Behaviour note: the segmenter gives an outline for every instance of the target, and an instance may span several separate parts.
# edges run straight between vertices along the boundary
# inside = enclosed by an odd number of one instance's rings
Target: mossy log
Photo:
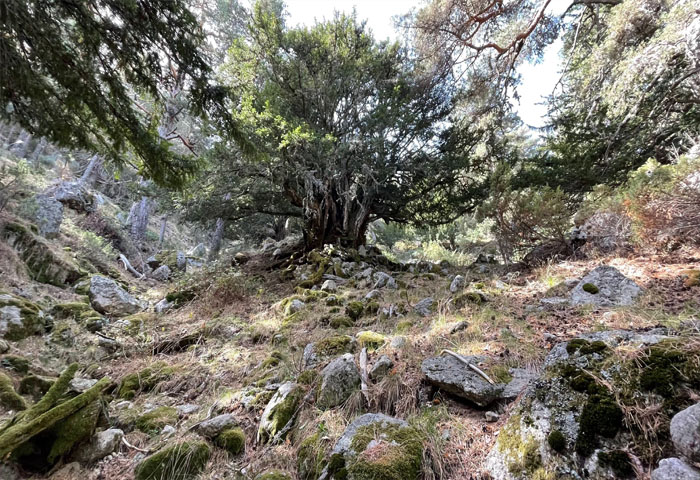
[[[105,378],[101,379],[92,387],[83,393],[60,403],[59,402],[67,390],[69,384],[78,368],[78,364],[72,364],[61,375],[42,399],[29,409],[19,413],[0,430],[0,458],[4,458],[19,446],[38,434],[50,428],[79,410],[94,402],[111,383],[111,379]]]

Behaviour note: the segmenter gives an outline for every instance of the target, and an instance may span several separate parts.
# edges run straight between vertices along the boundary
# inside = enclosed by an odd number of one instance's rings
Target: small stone
[[[406,344],[406,338],[402,336],[397,336],[392,338],[390,344],[391,348],[398,349],[403,348]]]
[[[688,459],[692,462],[700,462],[700,402],[685,409],[678,413],[672,418],[670,426],[671,439],[677,451],[684,457]]]
[[[237,422],[232,414],[223,414],[200,423],[195,430],[201,435],[208,438],[213,438],[224,430],[237,425]]]
[[[690,466],[678,458],[668,458],[660,460],[658,468],[652,471],[651,476],[651,480],[700,480],[700,471]]]
[[[169,302],[164,298],[155,305],[154,309],[156,313],[164,313],[173,308],[174,304],[174,302]]]
[[[161,432],[161,436],[164,438],[167,438],[171,436],[176,433],[176,428],[171,425],[168,425],[164,426]]]
[[[182,405],[176,406],[176,410],[177,410],[179,415],[182,416],[186,416],[192,414],[196,412],[200,409],[200,406],[195,404],[186,404]]]
[[[295,313],[301,310],[305,307],[306,304],[302,301],[297,299],[294,299],[289,303],[286,310],[287,315]]]
[[[119,429],[109,429],[104,431],[96,433],[91,438],[89,443],[82,447],[76,454],[76,460],[82,463],[93,463],[103,458],[116,451],[119,447],[124,435],[123,431]]]
[[[450,291],[451,293],[455,293],[459,290],[463,288],[466,282],[464,277],[461,275],[456,275],[452,281],[450,285]]]
[[[423,317],[427,317],[432,315],[434,307],[434,301],[432,297],[427,297],[414,305],[414,311],[419,315]]]
[[[93,379],[77,378],[73,378],[69,384],[70,390],[76,393],[82,393],[86,391],[96,384],[97,380]]]
[[[486,422],[487,422],[491,423],[496,422],[500,419],[500,415],[497,413],[492,411],[488,411],[484,413],[485,418]]]
[[[382,295],[381,294],[380,290],[376,289],[373,289],[366,294],[364,298],[366,300],[370,300],[378,298]]]
[[[3,354],[8,352],[10,348],[10,346],[8,342],[4,340],[0,339],[0,354]]]
[[[387,375],[394,365],[390,358],[386,355],[382,355],[374,364],[369,373],[369,377],[374,383],[381,381]]]
[[[321,290],[327,292],[335,292],[337,289],[337,285],[335,281],[331,280],[327,280],[321,285]]]
[[[468,322],[463,320],[454,325],[450,330],[450,334],[454,334],[467,329],[469,327],[469,323]]]
[[[151,277],[159,281],[167,281],[171,274],[170,268],[166,265],[162,265],[157,268],[151,273]]]

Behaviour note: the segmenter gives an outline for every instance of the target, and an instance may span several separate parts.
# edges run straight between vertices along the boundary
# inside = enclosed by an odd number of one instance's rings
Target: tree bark
[[[13,137],[14,137],[16,129],[17,128],[15,124],[10,124],[10,128],[5,137],[4,138],[3,146],[4,148],[8,148],[11,146]]]
[[[164,241],[166,230],[167,225],[168,215],[164,215],[166,216],[163,216],[161,226],[159,238],[159,248],[163,248],[162,247]]]
[[[96,153],[90,160],[79,181],[80,185],[90,184],[92,175],[100,162],[99,156]]]
[[[217,218],[216,225],[212,238],[210,246],[209,259],[211,261],[216,259],[219,255],[222,244],[225,227],[225,221],[221,218]]]
[[[145,239],[145,235],[147,230],[149,214],[149,206],[148,197],[142,196],[141,200],[136,205],[136,209],[132,205],[133,216],[131,220],[130,233],[133,240],[137,242],[141,242]]]

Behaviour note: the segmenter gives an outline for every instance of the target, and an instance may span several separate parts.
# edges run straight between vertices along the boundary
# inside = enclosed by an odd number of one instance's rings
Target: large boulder
[[[499,398],[504,389],[504,385],[490,383],[465,363],[450,355],[443,355],[424,360],[421,367],[422,372],[426,377],[429,383],[449,393],[469,401],[484,408]],[[483,357],[473,356],[464,357],[465,362],[476,365],[482,361]]]
[[[589,304],[606,307],[615,306],[625,306],[632,305],[637,297],[642,293],[642,289],[633,281],[624,276],[620,271],[613,267],[604,265],[596,268],[587,274],[574,288],[571,293],[570,300],[572,305],[580,305]]]
[[[214,438],[225,430],[229,429],[237,425],[237,422],[232,414],[223,414],[204,421],[197,425],[196,430],[202,436],[209,438]]]
[[[17,341],[32,335],[41,333],[44,329],[44,314],[37,305],[25,299],[6,293],[0,292],[0,338],[4,338],[8,340]]]
[[[348,426],[331,451],[327,464],[319,478],[323,480],[360,480],[371,479],[404,480],[419,478],[421,470],[423,451],[423,439],[417,431],[402,420],[381,414],[369,414],[358,417]]]
[[[638,408],[640,399],[681,409],[689,403],[688,391],[694,390],[695,362],[700,359],[700,351],[694,347],[667,335],[664,330],[645,332],[609,331],[583,335],[568,342],[557,344],[550,352],[544,362],[544,369],[538,379],[529,385],[508,420],[499,433],[497,441],[487,457],[485,467],[494,480],[520,480],[534,478],[568,478],[573,480],[592,479],[627,478],[633,476],[636,459],[627,454],[629,444],[640,445],[647,441],[642,432],[628,429],[624,412]],[[668,409],[661,409],[650,413],[644,421],[661,425],[670,421]],[[670,439],[660,435],[653,445],[654,451],[668,455],[674,452]],[[644,468],[651,468],[652,458],[638,454]]]
[[[86,190],[83,183],[76,181],[72,182],[64,181],[47,191],[48,194],[52,195],[55,199],[69,208],[79,212],[89,212],[94,210],[95,206],[95,197]]]
[[[674,416],[671,421],[670,428],[671,437],[674,445],[678,453],[692,462],[700,462],[700,402],[681,411]]]
[[[328,409],[341,405],[360,387],[361,379],[359,371],[356,365],[352,354],[345,354],[330,362],[321,372],[322,380],[316,404],[320,409]]]
[[[286,382],[280,386],[267,405],[262,414],[258,431],[258,441],[265,442],[269,441],[282,431],[287,424],[294,416],[298,407],[304,396],[303,388],[298,384],[291,382]]]
[[[63,204],[51,196],[42,194],[36,196],[36,203],[37,207],[36,214],[36,221],[40,235],[46,238],[54,238],[58,236],[63,218]]]
[[[136,313],[143,309],[141,303],[113,280],[99,275],[95,275],[90,279],[89,296],[92,305],[95,310],[106,315],[119,316],[124,316]]]
[[[0,237],[16,251],[27,267],[32,279],[41,283],[46,283],[60,287],[71,285],[81,278],[84,274],[73,259],[64,251],[55,249],[51,244],[24,225],[16,222],[8,222],[2,226]]]

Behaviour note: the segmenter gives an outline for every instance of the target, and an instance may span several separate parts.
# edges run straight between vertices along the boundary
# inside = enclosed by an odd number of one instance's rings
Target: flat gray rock
[[[504,390],[504,385],[500,384],[492,385],[481,376],[465,364],[450,355],[445,355],[437,357],[432,357],[423,361],[421,370],[431,384],[445,391],[482,407],[486,407],[501,396]],[[463,357],[468,361],[478,365],[479,357]]]
[[[125,290],[112,279],[98,275],[94,275],[90,280],[89,295],[92,307],[100,313],[116,316],[123,316],[133,314],[141,311],[142,307],[139,301]]]
[[[215,437],[224,430],[237,425],[237,422],[232,414],[223,414],[202,422],[196,427],[196,431],[201,435],[208,438],[213,438]]]
[[[581,305],[588,304],[607,307],[612,306],[625,306],[632,305],[638,296],[642,293],[642,289],[633,281],[624,276],[620,271],[611,266],[599,266],[584,276],[571,292],[570,299],[571,304],[576,305]]]

